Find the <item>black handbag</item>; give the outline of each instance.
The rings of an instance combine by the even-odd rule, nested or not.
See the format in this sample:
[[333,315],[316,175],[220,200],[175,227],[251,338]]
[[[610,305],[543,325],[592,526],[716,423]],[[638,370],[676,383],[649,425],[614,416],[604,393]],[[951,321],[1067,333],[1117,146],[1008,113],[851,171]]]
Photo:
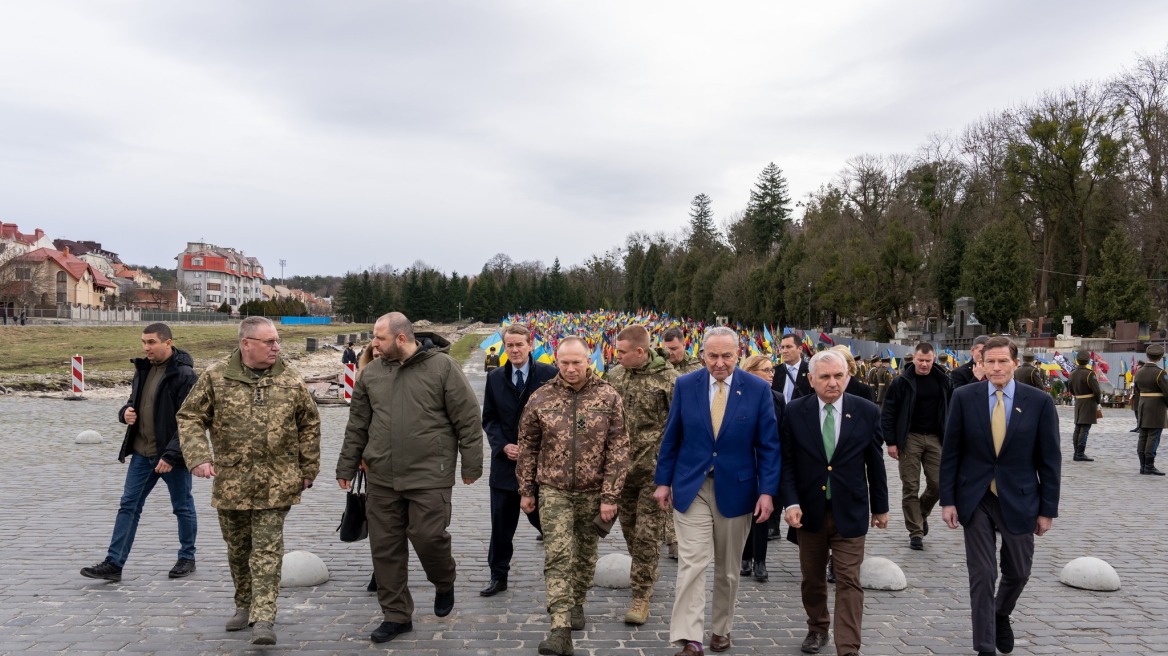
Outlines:
[[365,473],[359,470],[354,478],[346,495],[345,509],[338,527],[339,537],[342,542],[354,542],[362,540],[368,537],[368,528],[366,516],[366,503],[367,497]]

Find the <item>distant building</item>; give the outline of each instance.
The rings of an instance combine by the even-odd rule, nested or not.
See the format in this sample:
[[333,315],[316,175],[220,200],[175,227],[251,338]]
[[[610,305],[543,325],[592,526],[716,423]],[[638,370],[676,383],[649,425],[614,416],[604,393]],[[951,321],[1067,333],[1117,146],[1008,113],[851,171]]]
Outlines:
[[217,309],[225,301],[235,312],[242,303],[254,300],[263,300],[264,270],[258,260],[232,248],[224,248],[201,242],[189,242],[185,251],[176,256],[178,286],[189,291],[189,302],[192,310]]
[[96,307],[106,306],[107,297],[117,295],[117,286],[91,264],[73,255],[67,247],[62,251],[42,247],[10,259],[0,271],[0,295],[18,305],[50,308],[68,304]]
[[119,281],[126,280],[132,283],[136,287],[146,289],[160,289],[162,285],[159,281],[155,279],[149,274],[143,271],[130,268],[119,262],[113,266],[113,276]]
[[31,234],[22,234],[16,224],[0,223],[0,265],[13,258],[40,248],[53,248],[53,244],[42,229],[38,228]]
[[127,292],[126,296],[130,301],[131,305],[140,309],[170,312],[187,312],[191,309],[186,297],[182,292],[176,289],[146,288],[135,288]]

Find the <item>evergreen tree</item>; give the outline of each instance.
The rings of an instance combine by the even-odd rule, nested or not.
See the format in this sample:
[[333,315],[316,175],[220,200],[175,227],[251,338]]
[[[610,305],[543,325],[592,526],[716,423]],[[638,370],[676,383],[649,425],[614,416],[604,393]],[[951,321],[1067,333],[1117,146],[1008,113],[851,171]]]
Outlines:
[[958,226],[954,226],[946,237],[944,245],[935,256],[938,261],[932,276],[933,289],[939,305],[939,311],[942,316],[948,316],[953,310],[961,281],[962,263],[964,259],[966,244],[964,230]]
[[748,228],[748,240],[749,250],[759,256],[765,256],[770,249],[784,240],[788,224],[791,219],[790,198],[788,185],[780,169],[772,162],[764,168],[751,192],[745,218]]
[[658,272],[663,265],[662,247],[653,242],[646,251],[644,260],[637,275],[639,279],[638,294],[636,301],[636,307],[653,308],[660,307],[661,303],[655,299],[654,292]]
[[692,251],[710,252],[719,245],[719,235],[713,219],[712,204],[710,197],[703,193],[699,193],[692,201],[689,216],[689,236],[687,244],[687,248]]
[[1097,324],[1112,323],[1119,320],[1137,322],[1148,321],[1152,316],[1148,280],[1140,271],[1139,255],[1122,229],[1116,229],[1104,240],[1100,253],[1100,275],[1088,282],[1086,314]]
[[1029,239],[1018,220],[1012,218],[995,222],[985,227],[972,242],[966,254],[962,280],[962,291],[975,299],[976,316],[981,323],[995,331],[1003,331],[1011,321],[1023,316],[1028,310],[1034,267]]

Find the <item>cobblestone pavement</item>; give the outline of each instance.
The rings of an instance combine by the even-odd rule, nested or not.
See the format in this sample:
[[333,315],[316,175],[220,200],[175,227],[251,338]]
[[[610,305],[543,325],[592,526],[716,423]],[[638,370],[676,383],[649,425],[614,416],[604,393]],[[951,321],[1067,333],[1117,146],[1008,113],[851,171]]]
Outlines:
[[[180,654],[397,652],[403,654],[463,655],[533,653],[549,627],[543,611],[542,549],[528,523],[520,521],[509,591],[487,600],[476,594],[487,581],[486,555],[489,530],[487,477],[473,485],[455,487],[452,531],[459,568],[455,612],[441,619],[432,613],[433,591],[414,559],[409,573],[418,608],[412,632],[383,645],[372,645],[367,636],[381,621],[375,597],[364,590],[371,571],[367,543],[341,544],[334,533],[343,505],[342,493],[331,480],[347,414],[345,407],[322,407],[324,435],[322,479],[291,512],[286,525],[286,550],[312,550],[329,565],[332,580],[319,587],[281,590],[276,647],[256,648],[247,643],[248,632],[226,634],[222,624],[232,610],[230,577],[206,481],[196,479],[195,494],[201,521],[196,575],[178,581],[166,578],[177,551],[176,527],[164,486],[157,488],[148,503],[121,584],[83,579],[77,571],[104,558],[126,469],[115,458],[123,427],[116,420],[117,401],[97,400],[70,403],[59,400],[0,397],[0,427],[6,453],[0,475],[0,653],[103,654],[117,652]],[[1094,463],[1071,463],[1069,409],[1060,410],[1065,457],[1061,516],[1048,536],[1039,538],[1033,576],[1014,616],[1018,654],[1168,653],[1168,573],[1164,545],[1168,529],[1151,510],[1164,501],[1168,479],[1137,475],[1131,412],[1110,409],[1090,438]],[[869,535],[867,555],[889,557],[904,569],[910,586],[902,592],[867,592],[864,622],[864,654],[971,654],[967,591],[960,531],[944,530],[937,515],[924,552],[909,551],[898,507],[894,507],[890,529]],[[770,582],[743,581],[730,654],[797,654],[806,629],[798,591],[797,557],[793,545],[778,540],[769,546]],[[628,590],[596,589],[589,594],[587,630],[575,634],[577,653],[670,655],[677,649],[666,644],[676,563],[664,558],[648,624],[638,628],[622,624],[630,600]],[[1124,587],[1114,594],[1075,590],[1057,582],[1062,565],[1084,554],[1103,558],[1117,569]],[[73,438],[83,429],[97,429],[107,440],[102,445],[76,445]],[[601,543],[601,554],[623,550],[623,539],[615,532]],[[900,498],[895,464],[888,460],[892,499]],[[480,394],[485,376],[472,365],[468,374]]]

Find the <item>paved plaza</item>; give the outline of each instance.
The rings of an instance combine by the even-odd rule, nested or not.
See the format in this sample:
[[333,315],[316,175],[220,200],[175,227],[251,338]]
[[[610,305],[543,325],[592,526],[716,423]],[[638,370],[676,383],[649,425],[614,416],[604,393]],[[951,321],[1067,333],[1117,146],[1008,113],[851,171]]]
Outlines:
[[[166,578],[177,552],[176,526],[164,485],[159,484],[148,503],[121,583],[83,579],[77,571],[104,558],[126,470],[115,458],[124,427],[115,420],[120,402],[0,397],[0,427],[5,451],[0,472],[0,653],[107,654],[117,652],[173,654],[295,653],[342,654],[390,652],[425,655],[533,654],[548,630],[542,574],[543,551],[530,524],[520,521],[508,591],[487,600],[476,594],[489,580],[486,559],[489,531],[487,475],[472,486],[456,486],[451,531],[459,570],[454,613],[443,619],[432,614],[433,591],[414,558],[409,575],[417,606],[413,631],[383,645],[372,645],[367,636],[382,621],[374,594],[364,591],[371,572],[367,542],[343,544],[335,532],[345,499],[332,478],[347,415],[346,407],[323,407],[322,472],[317,484],[291,512],[286,525],[286,550],[310,550],[327,562],[332,580],[319,587],[281,590],[275,647],[252,647],[249,632],[225,633],[222,625],[232,611],[232,588],[208,481],[196,479],[195,492],[200,521],[196,574],[182,580]],[[1018,654],[1168,654],[1168,527],[1160,510],[1168,495],[1168,478],[1139,476],[1131,411],[1109,410],[1091,435],[1089,450],[1096,463],[1070,462],[1070,408],[1060,408],[1064,455],[1061,512],[1052,532],[1037,541],[1033,576],[1014,616]],[[867,592],[863,654],[970,654],[969,609],[960,530],[945,530],[936,511],[924,552],[910,551],[899,508],[899,482],[894,461],[887,460],[893,507],[890,529],[868,534],[867,555],[891,558],[903,568],[910,586],[902,592]],[[798,563],[794,544],[770,542],[768,583],[743,580],[729,654],[797,654],[806,629],[798,591]],[[648,624],[629,627],[621,621],[630,601],[629,590],[593,589],[586,604],[587,630],[574,634],[577,654],[670,656],[676,649],[666,644],[676,565],[664,557]],[[1058,583],[1059,570],[1071,559],[1088,554],[1104,559],[1118,570],[1123,588],[1114,594],[1076,590]],[[83,429],[96,429],[107,439],[103,445],[76,445],[73,438]],[[624,550],[619,528],[601,543],[601,555]],[[467,372],[480,396],[484,380],[481,370]]]

